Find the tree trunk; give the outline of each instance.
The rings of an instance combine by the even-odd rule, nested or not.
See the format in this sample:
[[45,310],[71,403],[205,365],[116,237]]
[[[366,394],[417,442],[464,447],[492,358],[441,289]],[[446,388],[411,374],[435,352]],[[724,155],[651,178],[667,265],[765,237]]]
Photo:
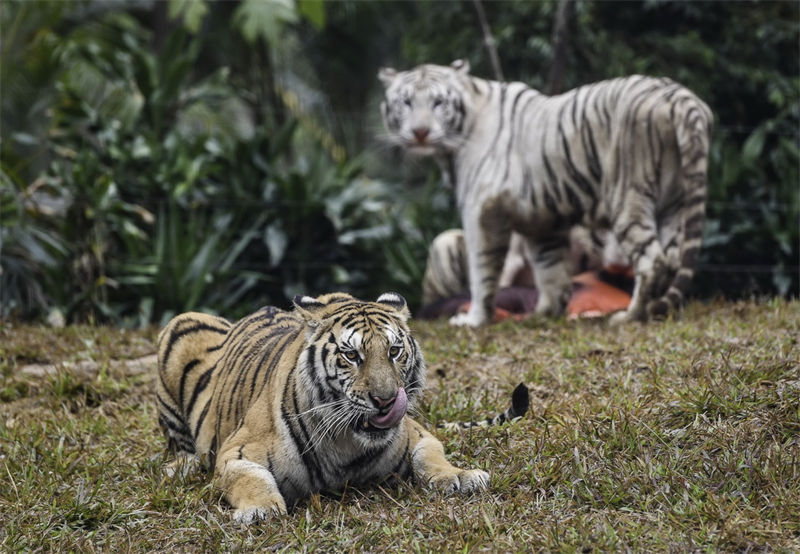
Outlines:
[[484,43],[488,52],[495,79],[499,81],[504,81],[502,70],[496,48],[496,44],[490,29],[481,0],[473,0],[484,39]]
[[548,79],[547,94],[551,95],[560,93],[563,86],[563,75],[566,62],[566,55],[569,37],[569,26],[574,17],[575,7],[575,0],[559,0],[559,4],[557,10],[552,34],[553,54],[553,60]]

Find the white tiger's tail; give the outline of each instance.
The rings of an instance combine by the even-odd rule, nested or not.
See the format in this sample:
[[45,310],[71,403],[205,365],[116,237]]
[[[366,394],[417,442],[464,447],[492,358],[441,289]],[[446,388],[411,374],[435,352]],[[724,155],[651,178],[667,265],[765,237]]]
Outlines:
[[511,406],[503,412],[478,421],[462,422],[445,422],[441,423],[436,427],[452,430],[462,430],[474,427],[483,427],[495,425],[501,425],[507,422],[512,422],[517,420],[524,416],[529,407],[529,391],[527,387],[524,383],[519,383],[512,393]]
[[705,210],[707,191],[707,173],[710,138],[713,125],[713,115],[707,105],[688,90],[684,90],[681,98],[676,99],[672,118],[676,131],[676,138],[680,159],[679,178],[683,191],[683,200],[679,208],[682,210],[679,237],[679,265],[664,295],[649,302],[647,308],[651,317],[663,317],[669,312],[680,307],[693,277],[701,245],[705,221]]

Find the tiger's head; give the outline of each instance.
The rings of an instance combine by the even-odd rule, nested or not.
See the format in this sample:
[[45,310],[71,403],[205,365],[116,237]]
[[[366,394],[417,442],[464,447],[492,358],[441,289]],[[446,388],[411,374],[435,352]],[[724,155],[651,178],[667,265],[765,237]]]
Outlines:
[[344,433],[351,433],[358,444],[367,449],[379,447],[392,441],[399,434],[399,425],[408,410],[414,407],[424,387],[425,367],[420,348],[410,333],[407,323],[410,314],[403,297],[395,293],[384,293],[374,302],[364,302],[342,292],[315,297],[299,296],[294,299],[295,310],[305,322],[307,331],[306,346],[299,362],[304,369],[302,373],[309,382],[305,385],[313,392],[316,405],[312,408],[319,425],[318,432],[332,438]]
[[385,97],[381,105],[383,120],[391,142],[400,146],[413,153],[424,155],[444,154],[458,148],[461,143],[466,120],[469,114],[472,85],[469,76],[469,63],[464,60],[456,60],[450,66],[422,65],[408,71],[399,72],[391,68],[382,68],[377,75],[385,87]]

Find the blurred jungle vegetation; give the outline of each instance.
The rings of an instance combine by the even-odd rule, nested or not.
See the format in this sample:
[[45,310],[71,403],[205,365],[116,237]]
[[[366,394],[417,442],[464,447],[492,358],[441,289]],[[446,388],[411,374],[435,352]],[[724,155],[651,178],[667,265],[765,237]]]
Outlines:
[[[179,311],[202,309],[235,317],[268,303],[285,306],[292,295],[341,289],[367,298],[395,289],[417,305],[428,244],[439,231],[459,224],[449,189],[440,186],[437,167],[427,160],[407,160],[381,142],[379,68],[468,58],[476,75],[493,76],[474,1],[363,2],[310,0],[28,1],[5,0],[0,6],[1,168],[0,185],[0,316],[35,321],[57,312],[70,321],[91,321],[133,326],[159,323]],[[692,290],[693,296],[797,295],[800,215],[800,5],[796,2],[580,2],[572,3],[566,23],[561,89],[632,72],[668,76],[691,88],[712,107],[715,115],[707,225],[702,260]],[[553,33],[559,1],[508,0],[482,3],[505,77],[545,90],[554,60]]]

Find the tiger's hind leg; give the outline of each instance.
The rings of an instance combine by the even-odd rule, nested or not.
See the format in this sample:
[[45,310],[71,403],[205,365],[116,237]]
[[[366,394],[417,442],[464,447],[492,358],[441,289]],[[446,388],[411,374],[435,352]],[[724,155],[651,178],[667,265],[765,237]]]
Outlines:
[[648,316],[647,307],[650,300],[659,296],[661,292],[666,289],[670,280],[669,263],[659,239],[653,204],[651,200],[642,193],[631,188],[627,192],[621,205],[625,206],[612,223],[612,229],[623,252],[631,262],[635,276],[634,290],[628,309],[613,315],[609,322],[616,324],[632,321],[645,321]]
[[165,465],[163,469],[164,473],[170,477],[177,475],[184,477],[202,468],[201,458],[196,455],[195,444],[188,427],[183,418],[179,416],[175,404],[159,382],[157,393],[159,412],[159,422],[167,441],[167,451],[176,456],[174,460]]
[[[156,392],[159,415],[158,420],[166,438],[168,452],[176,455],[176,460],[165,467],[165,472],[170,475],[187,473],[203,466],[208,448],[197,442],[199,429],[191,429],[192,415],[202,397],[209,395],[213,387],[208,387],[208,380],[211,376],[208,367],[208,359],[224,340],[232,325],[227,320],[202,313],[184,313],[172,319],[160,333],[158,339],[158,377],[156,381]],[[208,376],[201,385],[204,375]]]
[[652,297],[648,300],[646,308],[648,319],[663,319],[673,309],[677,309],[681,299],[673,299],[665,296],[670,285],[678,273],[681,263],[680,257],[681,247],[682,228],[681,207],[679,205],[668,208],[659,218],[658,238],[663,248],[666,264],[654,288]]
[[431,244],[424,274],[422,287],[423,295],[423,304],[430,304],[434,302],[468,292],[469,286],[464,233],[462,229],[449,229],[436,236]]
[[[157,401],[159,412],[158,422],[164,433],[167,444],[167,451],[176,455],[180,460],[195,456],[195,443],[182,410],[178,405],[174,398],[165,385],[163,375],[159,375],[156,388]],[[175,473],[175,470],[167,471],[169,473]]]
[[571,293],[571,285],[570,270],[568,262],[569,242],[569,235],[565,233],[558,233],[545,238],[538,238],[528,243],[530,256],[533,261],[534,280],[539,294],[536,307],[536,313],[551,316],[559,316],[563,314]]

